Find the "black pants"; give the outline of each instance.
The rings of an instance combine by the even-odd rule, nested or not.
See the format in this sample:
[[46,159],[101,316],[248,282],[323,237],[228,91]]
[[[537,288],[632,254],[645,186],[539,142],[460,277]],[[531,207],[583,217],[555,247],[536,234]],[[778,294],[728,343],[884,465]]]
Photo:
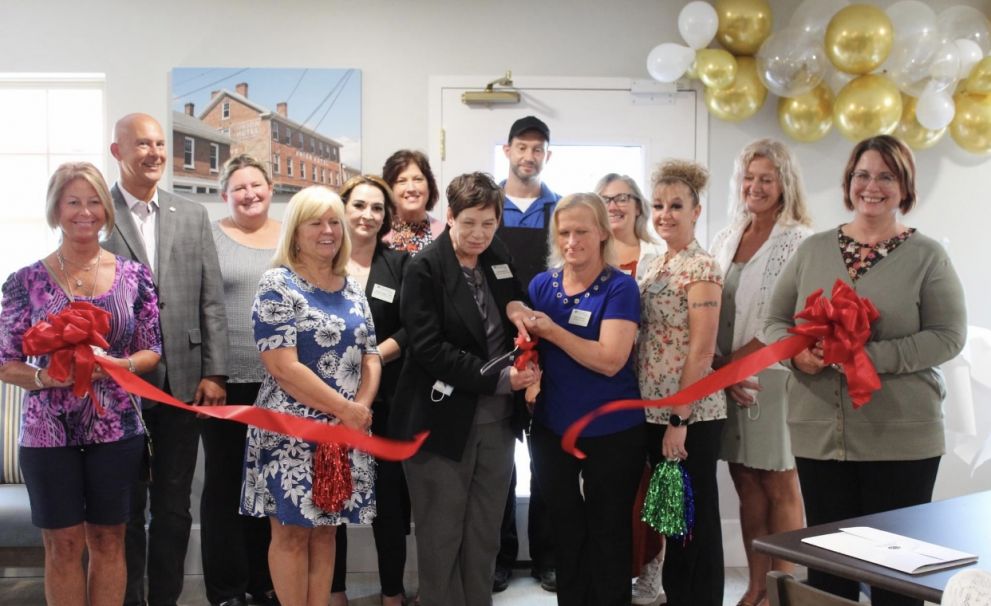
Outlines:
[[[694,493],[695,521],[690,540],[667,539],[662,574],[662,582],[669,606],[722,606],[724,590],[724,565],[718,490],[716,472],[724,420],[699,421],[688,425],[685,447],[688,455],[683,464],[690,477]],[[661,443],[666,425],[657,425],[651,428],[652,435],[648,448],[652,463],[660,460]]]
[[631,597],[630,577],[632,544],[630,516],[643,467],[645,447],[645,426],[641,425],[609,435],[579,439],[577,445],[588,457],[582,461],[561,450],[560,437],[535,422],[532,429],[532,452],[537,481],[553,514],[552,523],[556,545],[557,601],[560,606],[629,606]]
[[[530,492],[527,525],[528,547],[533,571],[542,571],[555,568],[554,541],[550,518],[543,495],[536,480],[532,460],[532,440],[529,432],[526,432],[526,439],[531,458],[530,469]],[[512,569],[518,557],[519,545],[516,518],[516,509],[517,501],[516,492],[517,480],[516,469],[514,464],[509,491],[501,525],[500,549],[497,555],[496,566],[501,569]]]
[[[182,591],[185,559],[192,520],[190,509],[191,488],[196,462],[199,437],[199,422],[194,414],[163,404],[159,404],[142,412],[154,445],[154,455],[151,461],[151,483],[141,482],[137,484],[131,500],[131,517],[127,525],[125,537],[125,554],[127,569],[125,604],[143,604],[145,599],[144,579],[147,568],[148,584],[147,602],[151,606],[175,606]],[[147,505],[150,512],[147,535],[145,529],[145,513]]]
[[[212,418],[200,420],[205,459],[204,463],[205,473],[200,505],[202,561],[206,596],[210,603],[217,604],[235,597],[244,597],[247,592],[256,598],[273,589],[267,557],[271,531],[269,519],[239,515],[239,510],[244,454],[247,428],[244,424]],[[227,400],[232,403],[249,404],[254,402],[261,383],[228,383],[227,388]]]
[[[930,502],[941,457],[907,461],[873,461],[859,462],[795,458],[806,512],[807,523],[811,526]],[[859,583],[820,571],[808,569],[808,578],[810,586],[856,601],[860,593]],[[924,602],[871,586],[871,603],[875,606],[921,606]]]
[[[377,459],[375,484],[377,513],[372,526],[377,555],[382,596],[390,596],[405,593],[403,579],[407,555],[406,538],[410,531],[411,505],[402,463]],[[335,563],[332,592],[342,592],[346,591],[347,553],[347,526],[342,524],[337,531]]]

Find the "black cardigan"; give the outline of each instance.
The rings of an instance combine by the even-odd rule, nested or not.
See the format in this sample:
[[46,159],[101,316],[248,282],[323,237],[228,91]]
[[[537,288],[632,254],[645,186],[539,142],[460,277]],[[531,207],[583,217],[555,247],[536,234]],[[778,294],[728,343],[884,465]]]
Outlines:
[[[410,258],[407,253],[392,250],[380,243],[374,252],[365,291],[374,324],[377,341],[380,343],[391,337],[397,341],[401,353],[400,357],[384,365],[377,394],[373,408],[374,413],[372,429],[376,435],[386,435],[390,409],[401,369],[403,357],[407,346],[406,332],[401,323],[400,317],[402,280],[406,265]],[[393,302],[384,301],[388,292],[381,288],[392,289]],[[379,286],[379,297],[373,296]]]
[[[425,429],[432,432],[423,449],[460,461],[473,422],[479,394],[494,394],[498,381],[498,372],[483,377],[479,370],[489,359],[484,325],[476,303],[464,278],[448,232],[445,232],[413,258],[408,265],[402,288],[402,323],[406,330],[408,347],[393,404],[389,427],[391,436],[406,439]],[[506,352],[511,351],[517,330],[505,315],[506,305],[513,300],[526,300],[526,296],[512,263],[510,254],[496,237],[487,250],[479,256],[479,265],[493,294],[504,327]],[[514,398],[513,428],[519,434],[528,417],[520,392]],[[437,402],[432,401],[433,385],[439,380],[453,387],[453,393]],[[491,267],[506,264],[513,273],[511,278],[498,279]]]

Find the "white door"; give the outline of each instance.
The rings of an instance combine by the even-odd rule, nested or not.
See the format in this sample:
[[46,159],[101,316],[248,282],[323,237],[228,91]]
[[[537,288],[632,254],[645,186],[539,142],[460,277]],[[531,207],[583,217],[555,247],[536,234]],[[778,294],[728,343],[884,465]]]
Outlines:
[[[611,172],[630,174],[649,197],[650,172],[665,158],[691,159],[707,165],[707,115],[702,104],[700,92],[693,89],[676,90],[656,83],[617,78],[596,78],[524,77],[514,78],[515,89],[521,93],[520,104],[483,106],[463,104],[460,96],[468,90],[479,90],[488,79],[483,76],[473,77],[435,77],[430,79],[430,159],[442,191],[455,175],[473,171],[489,171],[499,182],[505,178],[508,168],[500,146],[505,143],[510,125],[521,116],[534,115],[545,121],[550,127],[552,156],[541,176],[551,189],[562,195],[579,191],[591,191],[600,177]],[[446,208],[443,198],[433,213],[442,218]],[[697,235],[705,247],[709,235],[703,226]],[[708,225],[704,211],[699,226]]]

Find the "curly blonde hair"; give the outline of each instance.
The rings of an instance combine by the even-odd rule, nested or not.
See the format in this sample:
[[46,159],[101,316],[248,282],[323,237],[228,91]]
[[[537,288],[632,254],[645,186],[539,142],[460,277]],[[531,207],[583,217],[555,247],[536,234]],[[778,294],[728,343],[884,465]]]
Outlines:
[[705,167],[693,161],[673,159],[662,162],[654,172],[652,178],[652,188],[656,189],[659,185],[666,185],[674,183],[683,183],[690,189],[693,197],[694,205],[698,205],[700,201],[700,195],[706,188],[709,178],[709,172]]

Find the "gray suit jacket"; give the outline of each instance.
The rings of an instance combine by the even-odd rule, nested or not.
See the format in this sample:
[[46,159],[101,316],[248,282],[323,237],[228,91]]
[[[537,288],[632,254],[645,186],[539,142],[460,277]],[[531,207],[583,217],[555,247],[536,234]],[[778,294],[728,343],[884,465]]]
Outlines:
[[[226,361],[228,342],[222,277],[207,213],[202,206],[158,189],[159,210],[156,240],[156,267],[152,268],[155,283],[158,289],[163,349],[161,364],[144,378],[160,387],[164,386],[167,377],[169,390],[174,397],[185,402],[192,401],[199,381],[205,376],[227,375]],[[104,246],[116,254],[149,265],[143,242],[118,184],[111,191],[115,207],[115,226]]]

